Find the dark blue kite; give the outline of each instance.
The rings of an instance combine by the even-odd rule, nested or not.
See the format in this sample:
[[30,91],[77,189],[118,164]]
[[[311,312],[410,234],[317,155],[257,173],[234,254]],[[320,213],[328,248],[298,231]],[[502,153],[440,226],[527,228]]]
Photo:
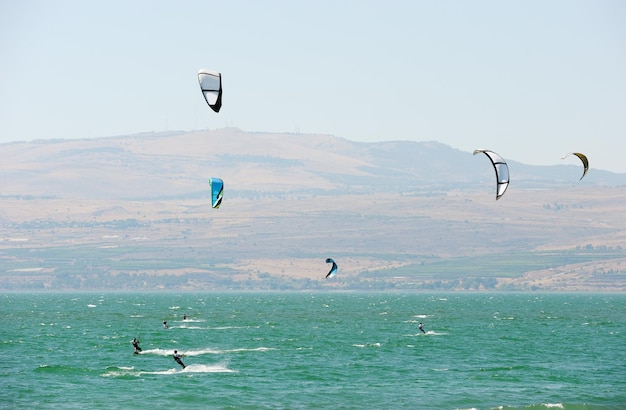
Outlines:
[[336,274],[337,270],[337,265],[333,259],[329,258],[327,258],[326,261],[326,263],[332,263],[332,266],[330,270],[326,276],[326,279],[331,278]]

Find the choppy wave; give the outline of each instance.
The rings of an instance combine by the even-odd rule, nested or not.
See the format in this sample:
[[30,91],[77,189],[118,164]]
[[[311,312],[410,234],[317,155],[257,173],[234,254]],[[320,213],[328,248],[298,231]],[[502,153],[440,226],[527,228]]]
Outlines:
[[169,326],[170,329],[185,329],[198,330],[207,329],[207,328],[199,326],[185,325],[184,323],[183,325]]
[[264,347],[246,348],[217,349],[212,348],[196,349],[185,350],[177,347],[178,348],[164,349],[159,349],[161,348],[143,350],[139,355],[148,355],[171,356],[175,350],[187,357],[204,355],[209,354],[213,355],[220,354],[247,352],[261,352],[275,350],[275,348]]
[[172,323],[181,323],[176,325],[169,325],[169,329],[180,329],[203,330],[221,330],[244,329],[257,329],[262,327],[258,325],[246,326],[236,326],[232,325],[220,326],[205,326],[207,327],[187,324],[190,323],[201,323],[206,321],[204,320],[184,320],[180,321],[175,321]]
[[446,335],[449,333],[443,332],[439,332],[428,330],[430,331],[426,331],[426,333],[419,332],[412,334],[407,334],[404,336],[415,337],[434,336],[439,336]]
[[374,342],[376,343],[361,343],[353,344],[352,346],[361,348],[376,347],[380,347],[383,345],[379,342]]
[[533,404],[526,406],[521,407],[507,406],[498,406],[497,409],[500,410],[512,410],[521,409],[530,410],[553,409],[577,410],[592,409],[596,406],[590,406],[583,404],[575,405],[577,404],[553,403],[541,403],[539,404]]
[[[169,294],[78,295],[37,293],[0,295],[2,303],[0,342],[4,359],[0,377],[8,387],[0,392],[0,408],[183,408],[387,408],[541,410],[620,409],[626,401],[623,385],[625,357],[624,347],[626,294],[596,295],[541,294],[540,301],[529,303],[529,294],[405,294],[299,294],[206,294],[201,298]],[[129,340],[140,335],[144,352],[134,356]],[[174,348],[184,354],[184,371],[172,358]],[[172,325],[188,328],[165,330],[159,325],[165,316]],[[186,308],[199,316],[180,322]],[[419,320],[424,322],[426,335],[417,328]],[[180,304],[181,311],[168,310]],[[84,309],[89,302],[98,307]]]
[[240,326],[230,325],[228,326],[221,326],[209,327],[206,329],[217,330],[222,330],[241,329],[257,329],[261,327],[257,325],[249,326]]
[[187,365],[184,369],[176,368],[172,368],[161,370],[154,370],[150,371],[146,370],[138,370],[133,367],[119,367],[109,368],[101,375],[104,377],[125,377],[130,376],[139,377],[143,375],[167,375],[190,374],[215,373],[237,373],[237,371],[229,368],[226,363],[219,363],[211,365],[199,364],[193,364]]

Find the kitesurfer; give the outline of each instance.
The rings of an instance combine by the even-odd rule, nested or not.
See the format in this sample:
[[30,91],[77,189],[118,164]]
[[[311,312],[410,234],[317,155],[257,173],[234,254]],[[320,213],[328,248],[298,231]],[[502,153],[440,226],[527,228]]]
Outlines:
[[187,320],[187,316],[185,313],[183,316],[183,320]]
[[131,342],[134,348],[134,354],[139,354],[142,350],[140,346],[139,345],[139,340],[136,339],[138,338],[134,338]]
[[168,329],[167,321],[163,321],[163,327],[164,329]]
[[422,322],[420,322],[418,326],[419,330],[423,333],[425,334],[426,333],[424,329],[424,326]]
[[182,362],[182,358],[184,356],[179,354],[178,355],[177,350],[175,350],[173,356],[174,360],[180,365],[181,365],[183,369],[187,366]]

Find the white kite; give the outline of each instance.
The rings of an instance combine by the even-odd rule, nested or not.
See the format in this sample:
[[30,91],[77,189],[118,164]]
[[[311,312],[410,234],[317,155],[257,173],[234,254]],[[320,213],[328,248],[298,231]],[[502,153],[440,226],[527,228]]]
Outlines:
[[498,200],[505,192],[509,184],[509,171],[508,166],[502,157],[492,151],[482,149],[478,149],[473,152],[474,156],[479,153],[483,153],[489,158],[492,163],[495,170],[497,183],[496,200]]
[[222,103],[222,84],[221,73],[206,69],[201,69],[198,74],[198,79],[201,90],[206,101],[213,111],[218,112],[220,111]]

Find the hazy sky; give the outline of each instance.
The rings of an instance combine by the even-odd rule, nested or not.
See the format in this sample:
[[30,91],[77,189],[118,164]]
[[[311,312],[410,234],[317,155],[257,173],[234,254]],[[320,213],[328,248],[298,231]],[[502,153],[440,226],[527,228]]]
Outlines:
[[[468,152],[478,148],[490,148],[506,158],[532,164],[576,164],[576,158],[561,159],[568,151],[586,152],[592,167],[626,173],[626,1],[527,0],[523,1],[260,1],[166,1],[0,0],[0,142],[58,138],[82,138],[124,135],[150,131],[212,129],[233,126],[248,131],[326,133],[356,141],[410,140],[425,141],[436,140]],[[197,84],[197,72],[202,67],[223,72],[223,109],[216,115],[205,103]]]

